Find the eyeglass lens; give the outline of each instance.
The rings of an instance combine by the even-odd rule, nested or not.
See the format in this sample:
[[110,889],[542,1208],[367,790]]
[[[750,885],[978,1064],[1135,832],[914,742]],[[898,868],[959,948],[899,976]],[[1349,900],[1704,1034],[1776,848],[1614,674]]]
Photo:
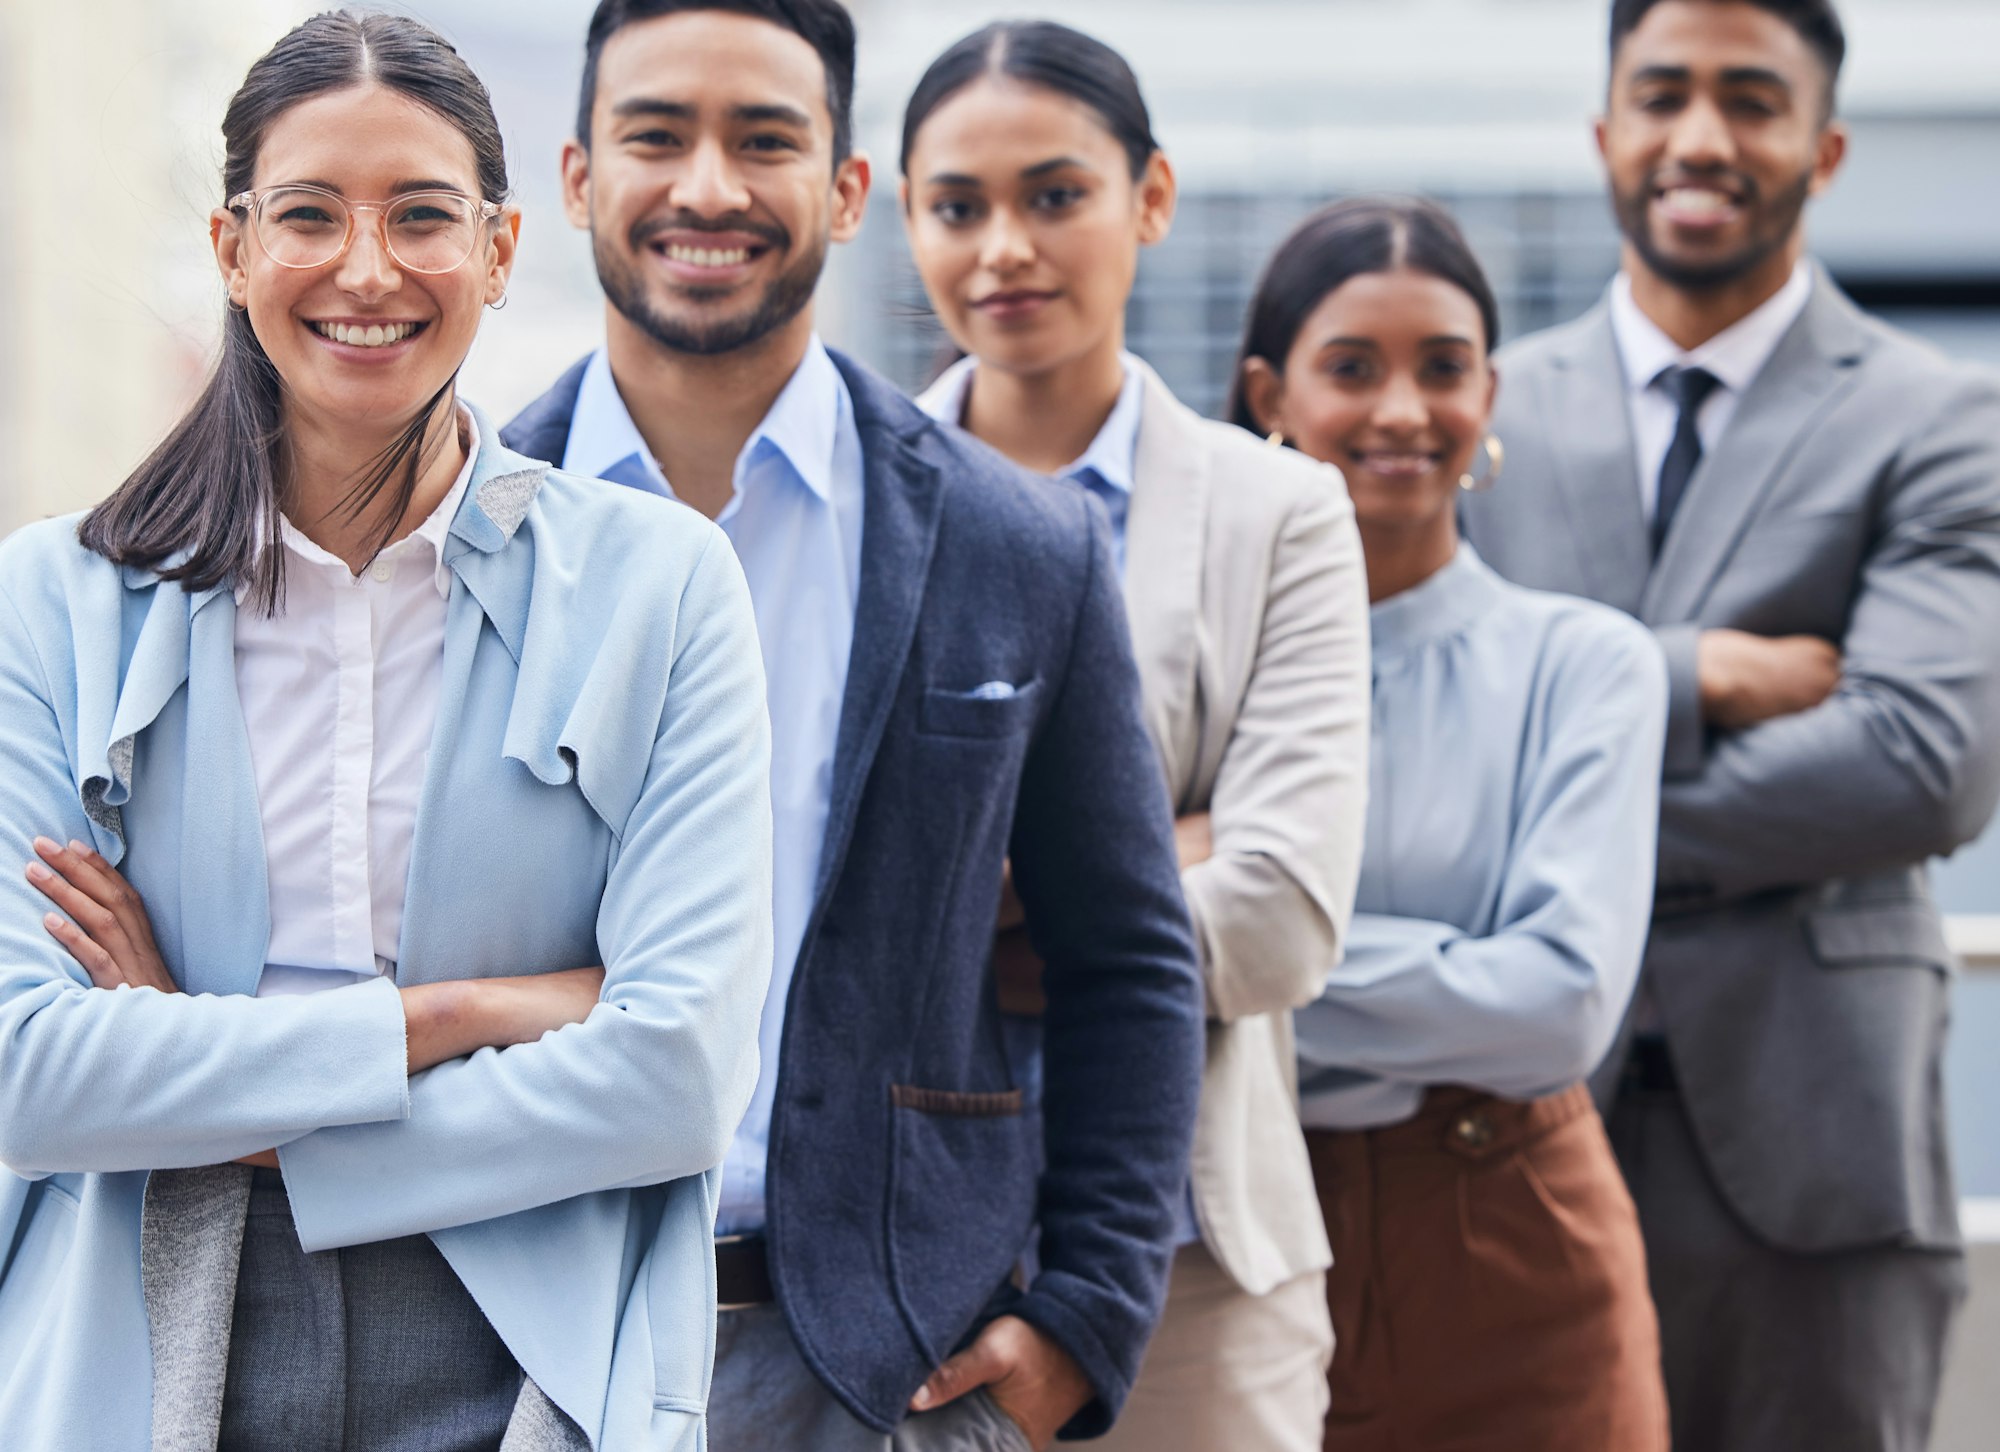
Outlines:
[[[473,201],[452,193],[415,193],[389,201],[381,209],[383,230],[389,252],[398,265],[415,272],[439,273],[453,270],[470,256],[477,236],[478,211]],[[257,210],[258,241],[275,261],[294,268],[324,265],[340,254],[349,236],[351,211],[339,198],[317,190],[281,189],[265,194]]]

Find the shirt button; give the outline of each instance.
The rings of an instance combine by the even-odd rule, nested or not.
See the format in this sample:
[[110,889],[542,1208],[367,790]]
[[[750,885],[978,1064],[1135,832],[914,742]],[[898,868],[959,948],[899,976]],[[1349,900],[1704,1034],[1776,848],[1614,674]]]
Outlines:
[[372,566],[370,572],[373,579],[379,583],[387,583],[393,578],[394,566],[392,562],[387,560],[377,560]]

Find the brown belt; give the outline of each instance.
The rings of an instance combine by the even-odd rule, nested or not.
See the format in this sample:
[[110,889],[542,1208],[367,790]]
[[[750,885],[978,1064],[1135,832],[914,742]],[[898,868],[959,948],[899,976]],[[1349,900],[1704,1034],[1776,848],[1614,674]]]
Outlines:
[[715,1242],[718,1310],[731,1310],[772,1303],[775,1298],[769,1272],[766,1240],[761,1234],[718,1237]]

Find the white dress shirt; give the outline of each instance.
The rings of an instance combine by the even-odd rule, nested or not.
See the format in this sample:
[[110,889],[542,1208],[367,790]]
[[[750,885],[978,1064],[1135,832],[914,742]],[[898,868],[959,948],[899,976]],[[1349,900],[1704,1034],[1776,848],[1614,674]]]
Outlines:
[[[1131,354],[1122,353],[1124,381],[1111,413],[1083,454],[1053,475],[1081,484],[1104,504],[1112,524],[1117,563],[1122,576],[1125,563],[1125,539],[1143,409],[1142,377]],[[947,369],[924,395],[919,404],[937,420],[961,427],[978,359],[968,355]]]
[[[749,1109],[725,1157],[717,1233],[746,1234],[763,1228],[769,1135],[787,999],[804,928],[812,910],[830,801],[835,747],[854,629],[864,504],[862,453],[851,397],[832,359],[815,336],[803,360],[735,461],[733,496],[717,518],[739,557],[751,592],[765,668],[771,722],[774,835],[773,974],[760,1025],[761,1072]],[[601,350],[590,359],[580,386],[562,468],[672,497],[673,490],[638,432]]]
[[450,573],[441,560],[445,538],[469,484],[479,439],[469,411],[458,415],[467,460],[446,496],[418,529],[381,552],[359,576],[283,518],[279,524],[286,557],[283,607],[269,616],[244,605],[248,584],[236,589],[235,674],[256,782],[268,870],[270,937],[258,996],[308,993],[394,971],[399,949],[412,839],[438,704]]
[[1609,316],[1624,368],[1643,511],[1649,523],[1655,514],[1659,475],[1678,423],[1678,406],[1657,379],[1665,368],[1687,366],[1702,367],[1720,381],[1697,413],[1696,425],[1705,457],[1714,451],[1743,397],[1808,303],[1814,278],[1811,263],[1801,260],[1784,286],[1755,311],[1691,351],[1681,349],[1636,305],[1629,277],[1621,272],[1612,285]]

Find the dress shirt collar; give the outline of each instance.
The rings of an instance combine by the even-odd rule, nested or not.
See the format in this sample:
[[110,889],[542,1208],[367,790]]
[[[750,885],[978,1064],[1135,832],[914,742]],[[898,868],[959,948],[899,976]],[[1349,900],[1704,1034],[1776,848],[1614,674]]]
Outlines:
[[[733,472],[737,496],[741,495],[751,466],[761,454],[776,451],[812,494],[827,502],[832,498],[835,451],[846,386],[820,338],[815,333],[800,364],[740,452]],[[587,477],[606,477],[634,458],[662,493],[673,492],[638,431],[611,372],[607,350],[599,349],[589,360],[579,388],[562,469]],[[723,517],[736,507],[733,498]]]
[[1378,663],[1464,633],[1498,607],[1505,589],[1497,575],[1481,560],[1470,544],[1461,541],[1452,560],[1423,582],[1370,606],[1371,647]]
[[1707,370],[1726,388],[1739,396],[1749,387],[1808,303],[1813,285],[1813,266],[1802,258],[1783,287],[1753,312],[1694,349],[1682,350],[1642,311],[1634,299],[1629,275],[1621,272],[1613,282],[1609,302],[1611,322],[1630,391],[1637,393],[1650,389],[1663,370],[1672,366],[1694,366]]
[[[446,540],[469,486],[480,451],[479,427],[470,409],[458,407],[460,437],[465,449],[465,460],[446,495],[418,528],[377,554],[376,563],[394,560],[428,547],[433,566],[433,579],[441,598],[450,598],[451,572],[443,559]],[[345,562],[317,544],[297,528],[288,517],[280,516],[280,538],[283,545],[300,563],[324,569],[338,569],[345,578],[355,578]],[[248,573],[234,588],[234,597],[239,608],[253,586]],[[261,542],[263,533],[261,514],[256,534]]]
[[[1089,471],[1111,488],[1129,495],[1133,488],[1136,469],[1136,457],[1143,410],[1143,377],[1132,354],[1121,353],[1123,384],[1112,411],[1083,454],[1055,474],[1057,478],[1078,479]],[[920,401],[934,419],[961,426],[977,360],[967,356],[947,369]]]

